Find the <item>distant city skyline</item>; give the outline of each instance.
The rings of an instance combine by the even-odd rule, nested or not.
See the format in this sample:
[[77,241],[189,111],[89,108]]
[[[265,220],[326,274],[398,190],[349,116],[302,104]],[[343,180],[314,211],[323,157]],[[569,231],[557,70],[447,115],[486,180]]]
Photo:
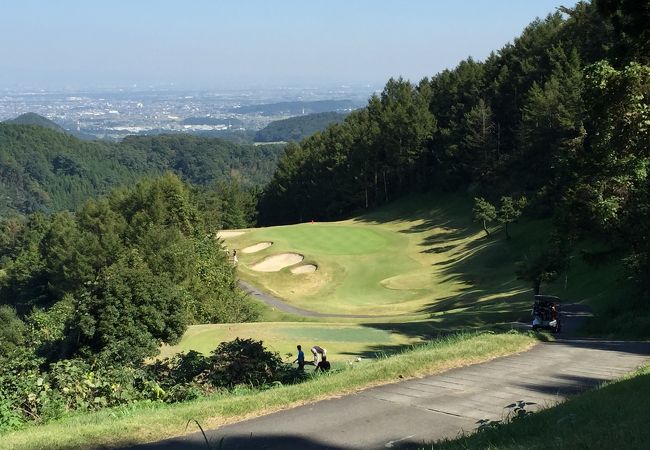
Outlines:
[[536,17],[543,18],[561,4],[572,7],[576,1],[544,0],[529,1],[477,0],[467,2],[338,0],[311,2],[294,0],[277,2],[247,0],[232,2],[197,0],[182,3],[163,0],[123,1],[23,0],[4,5],[0,23],[0,88],[71,89],[166,86],[182,89],[224,89],[257,86],[334,86],[338,83],[383,84],[388,78],[401,76],[415,81],[453,66],[469,56],[481,60],[514,39]]

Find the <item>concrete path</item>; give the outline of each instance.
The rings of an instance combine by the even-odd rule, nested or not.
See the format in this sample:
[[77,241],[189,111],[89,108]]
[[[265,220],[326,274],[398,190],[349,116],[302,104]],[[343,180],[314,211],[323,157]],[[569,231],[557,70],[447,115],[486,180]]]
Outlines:
[[[207,432],[212,448],[227,449],[379,449],[413,445],[457,436],[460,431],[473,431],[481,419],[501,419],[506,411],[505,406],[519,400],[536,403],[529,410],[553,405],[571,395],[619,377],[635,369],[650,357],[650,343],[576,339],[566,339],[551,343],[541,343],[529,351],[419,379],[405,381],[366,390],[337,399],[327,400],[242,422]],[[143,450],[207,449],[203,436],[199,433],[138,447]]]
[[265,292],[244,281],[240,280],[238,282],[241,289],[248,294],[272,307],[281,311],[305,317],[355,318],[372,318],[395,317],[397,316],[385,315],[367,315],[345,314],[339,314],[323,313],[307,310],[290,305],[284,301]]

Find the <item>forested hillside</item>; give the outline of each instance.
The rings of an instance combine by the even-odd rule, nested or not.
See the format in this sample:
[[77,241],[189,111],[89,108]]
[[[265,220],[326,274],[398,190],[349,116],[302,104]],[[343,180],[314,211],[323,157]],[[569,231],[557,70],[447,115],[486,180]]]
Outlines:
[[47,128],[64,133],[67,131],[54,122],[38,114],[32,113],[25,113],[15,118],[4,121],[4,123],[10,124],[21,125],[37,125],[42,127]]
[[338,218],[357,210],[370,208],[405,194],[425,190],[467,191],[490,204],[501,198],[524,195],[529,199],[525,214],[554,220],[555,232],[544,254],[532,255],[520,272],[530,278],[557,276],[568,264],[579,240],[588,237],[593,244],[586,256],[594,260],[623,259],[645,292],[650,285],[650,187],[647,170],[650,163],[650,31],[650,7],[647,2],[629,2],[621,0],[599,0],[592,3],[580,2],[573,8],[560,8],[556,13],[530,24],[518,38],[481,62],[467,58],[456,67],[414,84],[404,79],[389,79],[382,93],[371,98],[365,108],[352,112],[342,124],[335,124],[297,144],[290,144],[260,202],[260,221],[265,224]]
[[219,181],[224,181],[231,177],[237,180],[245,187],[265,183],[269,178],[283,149],[277,146],[263,146],[241,145],[218,139],[184,135],[129,137],[118,143],[98,141],[90,142],[80,140],[68,134],[32,125],[17,125],[1,123],[0,128],[0,195],[5,200],[0,203],[0,217],[18,213],[29,213],[37,211],[49,212],[74,209],[88,199],[107,193],[116,186],[132,184],[144,176],[157,176],[170,169],[190,183],[207,186]]
[[345,114],[334,112],[318,113],[298,116],[272,122],[264,128],[256,133],[255,138],[256,142],[300,141],[313,134],[324,129],[329,125],[335,123],[340,123],[345,119]]
[[[249,321],[256,316],[256,310],[237,285],[233,265],[214,234],[216,230],[206,218],[206,210],[200,207],[196,193],[175,175],[168,173],[158,179],[141,181],[129,188],[116,190],[106,197],[87,201],[74,215],[66,211],[46,216],[37,212],[24,220],[14,218],[3,221],[0,232],[0,355],[0,431],[18,427],[25,422],[50,420],[70,410],[93,410],[140,400],[165,398],[171,402],[196,397],[199,392],[194,387],[182,388],[176,379],[169,380],[170,372],[163,365],[150,371],[144,363],[145,358],[157,355],[161,343],[177,343],[189,324]],[[170,381],[169,393],[162,389],[163,379]]]

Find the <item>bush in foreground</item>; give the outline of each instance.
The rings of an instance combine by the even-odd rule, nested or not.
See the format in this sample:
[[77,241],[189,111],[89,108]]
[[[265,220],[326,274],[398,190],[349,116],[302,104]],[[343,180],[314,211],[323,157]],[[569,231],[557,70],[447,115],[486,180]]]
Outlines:
[[143,401],[170,403],[192,400],[214,392],[232,390],[241,385],[262,390],[275,384],[300,381],[301,377],[292,375],[296,371],[282,361],[279,355],[266,349],[261,341],[237,338],[233,341],[221,343],[208,357],[195,352],[183,353],[147,366],[141,367],[111,365],[100,362],[93,364],[82,359],[68,359],[47,366],[44,358],[35,357],[32,352],[21,350],[12,352],[10,357],[0,358],[0,431],[19,428],[31,422],[42,423],[58,418],[72,411],[91,411]]

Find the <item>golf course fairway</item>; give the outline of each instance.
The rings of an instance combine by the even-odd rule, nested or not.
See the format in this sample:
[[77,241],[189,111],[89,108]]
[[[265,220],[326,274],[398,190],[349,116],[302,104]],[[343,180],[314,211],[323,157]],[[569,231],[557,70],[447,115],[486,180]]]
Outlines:
[[[408,315],[424,318],[433,313],[458,307],[457,300],[464,298],[464,305],[473,305],[496,298],[509,299],[530,290],[525,283],[517,279],[508,256],[519,244],[514,238],[511,243],[500,237],[487,239],[479,226],[471,223],[471,203],[464,197],[448,197],[429,206],[423,199],[412,200],[414,208],[407,214],[401,212],[404,202],[381,209],[379,213],[339,222],[311,223],[254,229],[223,239],[230,250],[252,248],[261,243],[271,243],[252,253],[239,253],[238,271],[240,278],[298,307],[321,313],[374,315],[383,317]],[[288,261],[269,270],[265,263],[272,257]],[[305,273],[293,273],[299,265],[314,265],[316,270]],[[502,263],[491,262],[497,252]],[[294,260],[289,260],[287,255],[294,255]],[[264,272],[257,270],[262,265]]]
[[263,323],[211,324],[190,326],[179,344],[174,346],[163,346],[159,357],[164,358],[179,352],[192,350],[208,354],[221,342],[233,340],[238,337],[262,340],[269,349],[277,352],[289,362],[296,358],[296,344],[302,344],[309,359],[309,348],[316,343],[328,350],[328,355],[334,363],[352,361],[357,355],[373,357],[391,349],[421,342],[419,338],[409,336],[390,330],[354,324],[320,323],[265,322]]

